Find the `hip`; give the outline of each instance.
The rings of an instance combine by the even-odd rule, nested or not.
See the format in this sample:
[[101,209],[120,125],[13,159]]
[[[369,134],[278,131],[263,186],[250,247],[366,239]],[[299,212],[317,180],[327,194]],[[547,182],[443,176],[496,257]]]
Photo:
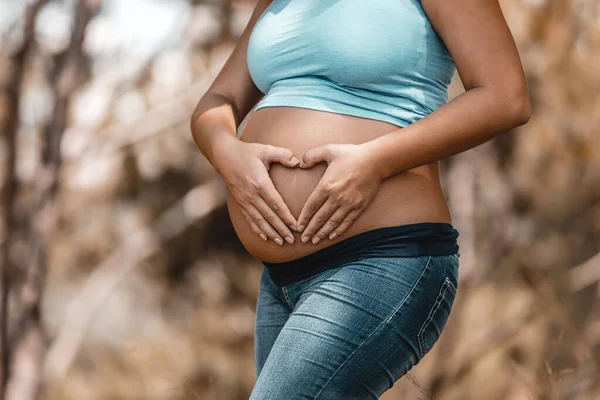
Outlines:
[[422,222],[418,223],[377,228],[354,235],[328,247],[294,260],[280,263],[263,262],[271,278],[277,285],[285,286],[308,279],[330,269],[334,269],[349,263],[355,263],[364,261],[368,264],[370,259],[400,259],[402,263],[409,264],[407,260],[417,257],[438,256],[457,256],[459,250],[458,239],[459,233],[450,223],[434,222]]
[[275,283],[265,268],[261,277],[256,319],[256,341],[258,381],[251,398],[295,398],[351,399],[378,398],[429,352],[440,337],[449,318],[458,287],[458,253],[448,255],[401,257],[384,255],[355,259],[297,282],[281,286]]

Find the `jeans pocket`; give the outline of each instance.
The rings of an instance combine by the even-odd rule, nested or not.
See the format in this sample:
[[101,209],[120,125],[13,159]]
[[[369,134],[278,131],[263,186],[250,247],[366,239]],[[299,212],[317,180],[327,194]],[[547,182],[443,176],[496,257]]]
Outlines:
[[445,277],[434,303],[430,309],[428,316],[422,325],[417,335],[420,357],[422,357],[429,352],[441,334],[449,317],[456,293],[456,287],[448,277]]

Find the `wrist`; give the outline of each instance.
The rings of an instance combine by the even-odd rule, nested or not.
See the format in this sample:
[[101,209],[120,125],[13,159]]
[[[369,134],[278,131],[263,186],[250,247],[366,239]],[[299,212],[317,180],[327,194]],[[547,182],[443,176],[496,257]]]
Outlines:
[[367,155],[369,165],[374,176],[381,181],[382,181],[393,175],[389,164],[383,156],[383,152],[380,144],[375,140],[374,140],[361,144],[364,148]]
[[222,175],[223,167],[229,164],[229,157],[235,152],[235,148],[242,142],[240,140],[228,133],[224,133],[219,135],[215,135],[211,143],[211,151],[212,159],[210,162],[217,172]]

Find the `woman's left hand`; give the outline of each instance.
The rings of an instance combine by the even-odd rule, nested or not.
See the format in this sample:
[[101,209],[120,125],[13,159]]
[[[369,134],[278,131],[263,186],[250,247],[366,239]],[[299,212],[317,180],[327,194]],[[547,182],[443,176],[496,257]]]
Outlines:
[[327,162],[328,166],[325,173],[305,204],[298,219],[298,231],[303,233],[301,239],[304,244],[311,239],[315,245],[326,237],[333,239],[341,235],[362,213],[371,203],[379,190],[383,179],[377,169],[377,163],[368,147],[364,145],[348,144],[329,144],[306,151],[299,166],[305,169],[313,167],[316,163]]

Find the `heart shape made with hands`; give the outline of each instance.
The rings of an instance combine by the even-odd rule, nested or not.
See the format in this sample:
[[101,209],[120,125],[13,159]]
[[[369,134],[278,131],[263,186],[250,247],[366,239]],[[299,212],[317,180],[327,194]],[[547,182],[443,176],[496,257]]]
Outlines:
[[301,169],[309,169],[322,162],[327,163],[327,170],[307,200],[303,207],[297,222],[297,231],[302,233],[301,240],[304,244],[310,240],[314,245],[327,237],[332,240],[344,233],[371,203],[379,190],[383,179],[379,175],[375,168],[376,164],[375,160],[369,149],[365,146],[353,144],[328,144],[311,149],[304,153],[298,165]]

